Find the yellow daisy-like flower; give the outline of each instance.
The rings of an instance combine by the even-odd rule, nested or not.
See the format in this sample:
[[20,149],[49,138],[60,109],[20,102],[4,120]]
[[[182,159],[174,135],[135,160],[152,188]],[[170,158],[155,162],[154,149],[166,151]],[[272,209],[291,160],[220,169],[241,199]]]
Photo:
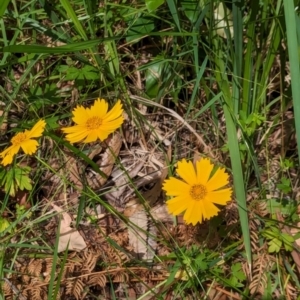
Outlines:
[[122,115],[123,111],[121,102],[122,101],[118,100],[114,107],[108,112],[108,103],[103,99],[98,98],[90,108],[85,108],[82,106],[77,106],[73,111],[73,117],[72,119],[76,125],[62,129],[64,133],[67,133],[66,138],[70,143],[82,142],[86,143],[93,142],[99,139],[102,141],[106,139],[110,133],[112,133],[121,126],[124,120]]
[[186,223],[195,225],[218,214],[220,209],[214,204],[224,205],[231,200],[232,190],[231,188],[224,188],[229,182],[229,175],[226,173],[224,168],[218,168],[215,173],[211,176],[214,166],[209,159],[201,158],[194,167],[193,162],[188,162],[184,159],[178,163],[177,171],[178,175],[184,180],[180,180],[172,177],[164,181],[163,190],[165,190],[168,196],[174,196],[173,198],[167,201],[167,206],[170,213],[176,216],[184,212],[184,219]]
[[22,149],[25,154],[29,154],[30,155],[35,153],[37,149],[38,145],[38,142],[32,138],[38,138],[42,136],[46,123],[44,120],[39,120],[33,127],[31,130],[25,130],[24,132],[20,132],[15,135],[11,140],[12,145],[0,153],[0,158],[2,158],[1,164],[5,166],[12,163],[13,159],[14,156],[19,152],[20,148]]

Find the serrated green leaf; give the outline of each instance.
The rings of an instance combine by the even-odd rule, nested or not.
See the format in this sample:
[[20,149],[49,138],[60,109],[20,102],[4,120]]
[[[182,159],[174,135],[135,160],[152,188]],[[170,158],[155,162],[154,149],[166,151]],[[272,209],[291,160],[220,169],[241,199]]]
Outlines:
[[[7,228],[10,226],[10,223],[7,219],[0,217],[0,233],[2,233]],[[8,231],[11,232],[11,230]]]
[[274,227],[273,227],[270,229],[264,230],[262,233],[262,235],[268,239],[272,239],[278,237],[280,234],[281,233],[278,228]]
[[207,270],[208,268],[208,263],[204,260],[206,259],[206,255],[203,253],[202,253],[198,255],[195,260],[196,267],[203,271]]
[[246,276],[242,268],[242,267],[241,263],[237,263],[233,265],[232,266],[231,268],[232,272],[232,276],[236,277],[238,280],[239,281],[244,281],[246,278]]
[[29,191],[32,190],[32,186],[30,182],[30,178],[26,176],[22,176],[22,179],[21,179],[19,187],[20,187],[20,190],[24,190],[25,189]]
[[279,212],[282,214],[287,215],[291,214],[297,207],[297,205],[296,201],[284,199],[277,199],[271,198],[273,199],[268,199],[268,201],[266,203],[268,211],[272,214]]
[[282,241],[278,239],[275,238],[273,239],[269,242],[268,243],[269,247],[268,249],[269,253],[277,252],[277,254],[280,250],[282,245]]
[[4,187],[5,192],[10,194],[10,195],[14,197],[15,195],[15,191],[16,193],[13,180],[13,169],[10,169],[6,174],[5,178],[4,179],[5,184]]

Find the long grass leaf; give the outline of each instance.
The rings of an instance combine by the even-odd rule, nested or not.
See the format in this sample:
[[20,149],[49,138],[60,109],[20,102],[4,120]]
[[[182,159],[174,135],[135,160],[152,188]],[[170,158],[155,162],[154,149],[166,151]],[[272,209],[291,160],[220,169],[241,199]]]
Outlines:
[[79,33],[83,40],[87,40],[88,38],[85,31],[80,22],[71,4],[68,0],[60,0],[60,1],[62,5],[66,11],[68,15],[71,19],[78,33]]
[[181,27],[178,15],[177,6],[178,8],[176,1],[177,0],[167,0],[167,3],[169,7],[171,13],[174,21],[179,31],[181,31]]
[[241,227],[243,235],[244,244],[248,263],[251,271],[251,268],[252,263],[251,244],[249,226],[248,215],[246,201],[246,197],[244,177],[242,168],[240,152],[239,148],[239,144],[236,127],[234,120],[227,105],[223,106],[226,123],[226,128],[228,140],[229,153],[230,153],[235,192],[237,201]]
[[250,268],[252,267],[252,261],[251,244],[246,199],[245,184],[243,172],[237,132],[236,123],[234,118],[234,114],[231,91],[226,73],[224,62],[222,59],[222,50],[217,38],[215,38],[213,42],[214,44],[216,55],[215,57],[216,67],[215,75],[220,89],[223,93],[225,101],[223,107],[225,118],[229,152],[231,160],[235,194],[238,205],[238,208],[240,220],[247,260]]
[[10,1],[11,0],[2,0],[0,3],[0,17],[2,17],[5,12],[6,9]]
[[300,149],[299,145],[300,137],[300,97],[299,80],[300,76],[299,63],[299,48],[297,36],[297,29],[299,32],[300,28],[296,28],[296,15],[295,11],[294,2],[289,0],[284,0],[284,12],[286,23],[287,38],[289,58],[290,63],[291,81],[291,86],[293,99],[294,111],[294,116],[296,128],[296,133],[298,144],[298,158],[300,161]]

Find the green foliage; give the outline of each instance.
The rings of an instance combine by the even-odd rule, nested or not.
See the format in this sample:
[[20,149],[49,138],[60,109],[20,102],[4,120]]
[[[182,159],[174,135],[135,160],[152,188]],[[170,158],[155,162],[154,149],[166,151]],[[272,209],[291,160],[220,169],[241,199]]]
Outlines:
[[[10,226],[10,222],[5,218],[0,217],[0,234],[3,232]],[[9,231],[10,234],[11,230],[11,228]]]
[[232,286],[241,288],[242,287],[244,286],[244,282],[247,278],[242,268],[242,267],[241,263],[236,263],[231,266],[231,275],[228,281]]
[[280,161],[280,165],[283,171],[286,172],[290,170],[292,168],[294,168],[295,164],[293,160],[288,158],[286,158]]
[[15,196],[17,191],[19,190],[23,191],[24,189],[29,191],[32,190],[31,180],[30,180],[29,176],[31,169],[29,166],[21,167],[17,165],[16,165],[9,169],[4,169],[3,167],[0,171],[0,185],[4,187],[5,192],[12,196]]
[[[70,115],[69,104],[77,101],[72,92],[72,83],[80,93],[80,101],[101,96],[122,97],[130,120],[139,128],[140,114],[135,114],[136,102],[133,106],[131,96],[135,95],[158,100],[161,105],[175,110],[210,145],[218,147],[212,151],[218,158],[218,149],[223,148],[222,160],[231,171],[235,188],[233,199],[238,203],[240,227],[246,252],[245,256],[251,266],[251,256],[256,249],[251,249],[248,213],[252,206],[247,199],[249,188],[260,196],[264,193],[259,181],[269,163],[278,157],[268,157],[270,137],[278,127],[285,123],[285,113],[293,111],[297,126],[296,135],[299,142],[300,107],[298,86],[300,21],[295,2],[290,0],[278,1],[248,1],[150,0],[131,2],[65,0],[55,1],[19,1],[2,0],[0,4],[1,38],[2,43],[0,68],[2,73],[1,100],[6,106],[10,121],[14,123],[20,109],[18,101],[25,103],[24,119],[45,115],[50,130],[46,138],[55,144],[54,149],[66,147],[101,174],[97,164],[74,145],[70,145],[62,141],[59,129],[63,125],[62,120]],[[178,290],[206,288],[203,283],[215,280],[243,294],[245,279],[241,263],[222,257],[228,253],[224,246],[228,241],[227,228],[217,249],[204,249],[194,246],[190,250],[178,248],[167,259],[173,262],[167,284]],[[294,153],[286,159],[282,150],[280,180],[274,184],[281,193],[279,199],[272,198],[266,201],[267,209],[271,216],[278,214],[289,220],[298,221],[297,210],[299,203],[284,196],[296,188],[291,168],[298,167]],[[0,168],[0,184],[8,195],[15,196],[18,190],[32,190],[29,172],[38,170],[15,165],[8,169]],[[269,221],[261,233],[269,247],[269,253],[278,254],[293,251],[293,243],[299,235],[292,236],[282,231],[280,225]],[[4,207],[11,199],[7,196],[3,205],[4,212],[15,208],[15,218],[32,217],[25,207],[20,205]],[[267,282],[268,296],[272,297],[274,283],[286,287],[287,281],[282,284],[274,269]],[[50,298],[60,290],[59,277],[53,267]],[[174,136],[173,160],[183,153],[175,132],[169,134]],[[0,233],[9,228],[10,222],[1,216],[0,221]],[[257,160],[262,158],[266,159],[262,168],[258,168]],[[194,144],[188,145],[188,155],[192,156]],[[287,75],[293,80],[292,89],[286,82]],[[294,74],[287,74],[286,60]],[[2,86],[5,82],[9,82],[10,89],[5,90]],[[90,222],[97,224],[97,217],[91,216]],[[163,122],[169,119],[162,116],[162,125],[169,129]],[[157,108],[149,105],[147,113]],[[186,131],[186,140],[190,140],[190,133]],[[262,145],[256,144],[258,134]],[[50,158],[57,158],[55,150]],[[135,86],[135,80],[141,84]],[[242,259],[239,252],[237,258]]]
[[280,183],[275,186],[280,190],[280,191],[284,193],[288,193],[292,191],[291,184],[291,183],[290,179],[286,177],[282,177],[280,180]]
[[86,65],[81,68],[80,69],[73,66],[61,65],[58,70],[60,72],[65,74],[65,80],[76,80],[74,81],[83,80],[94,80],[99,79],[99,73],[96,68],[88,65]]
[[129,42],[137,42],[141,39],[143,35],[147,35],[153,31],[155,27],[154,18],[150,15],[143,12],[133,7],[132,8],[128,6],[128,8],[124,8],[121,13],[124,17],[124,19],[128,27],[127,32],[126,41]]
[[29,218],[33,215],[30,213],[28,213],[28,211],[24,205],[22,205],[16,204],[16,218],[19,219],[25,215],[26,212],[26,218]]
[[283,232],[277,227],[274,226],[274,223],[267,223],[265,228],[262,232],[262,236],[263,236],[268,240],[268,244],[269,246],[268,251],[271,253],[275,252],[277,253],[284,247],[285,251],[293,251],[294,247],[293,244],[295,240],[295,237]]
[[240,111],[240,122],[244,132],[246,133],[248,137],[251,137],[254,133],[257,127],[258,127],[266,121],[266,117],[262,115],[255,112],[248,115],[247,115],[245,111]]
[[168,258],[175,259],[174,265],[173,265],[168,279],[166,285],[173,282],[174,278],[178,278],[186,282],[186,287],[198,286],[199,282],[203,282],[212,277],[225,283],[230,287],[238,288],[243,287],[246,279],[246,275],[242,269],[241,263],[236,263],[231,266],[230,276],[227,280],[224,270],[221,266],[227,258],[220,258],[218,253],[205,249],[201,249],[197,246],[193,246],[189,249],[180,249],[174,253],[169,255]]
[[282,198],[284,199],[276,198],[270,198],[272,199],[267,199],[266,203],[267,205],[266,207],[271,214],[280,213],[283,215],[290,216],[296,212],[297,210],[297,206],[298,206],[297,202],[290,199],[288,199]]
[[154,11],[159,7],[166,1],[163,0],[145,0],[145,3],[147,8],[149,12],[153,12]]

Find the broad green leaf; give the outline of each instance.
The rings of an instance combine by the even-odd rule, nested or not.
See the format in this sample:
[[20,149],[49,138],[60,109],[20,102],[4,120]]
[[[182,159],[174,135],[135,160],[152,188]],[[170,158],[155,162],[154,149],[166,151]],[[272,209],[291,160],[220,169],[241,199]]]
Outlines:
[[131,42],[134,40],[136,43],[143,35],[147,35],[153,31],[155,27],[153,18],[149,16],[145,16],[145,15],[141,13],[137,13],[128,23],[129,28],[127,32],[126,42]]
[[193,25],[194,24],[197,22],[199,14],[200,14],[202,10],[200,6],[200,1],[198,0],[186,0],[181,2],[182,7],[186,16],[190,21]]
[[154,98],[157,96],[164,82],[165,82],[169,79],[172,74],[172,70],[169,64],[162,56],[157,56],[148,66],[146,72],[146,92],[149,97]]
[[146,6],[149,12],[155,11],[155,10],[165,2],[164,0],[145,0]]

